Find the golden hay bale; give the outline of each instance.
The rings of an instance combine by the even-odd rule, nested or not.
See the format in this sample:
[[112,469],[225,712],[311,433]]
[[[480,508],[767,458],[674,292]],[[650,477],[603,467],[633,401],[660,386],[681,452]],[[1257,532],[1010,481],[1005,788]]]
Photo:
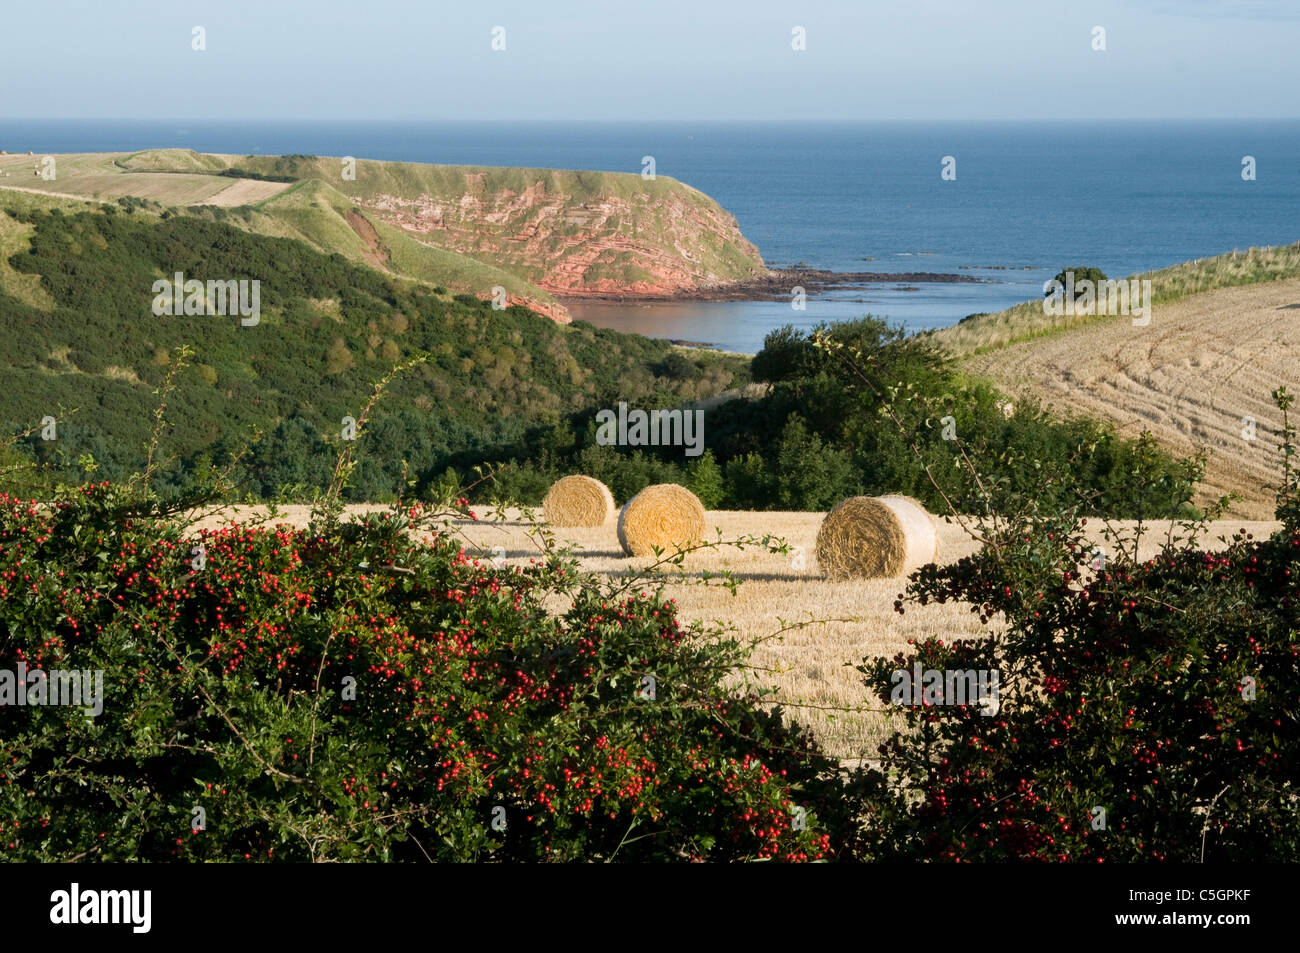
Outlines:
[[549,490],[543,501],[543,512],[546,519],[551,525],[558,527],[590,527],[603,525],[613,517],[615,508],[614,498],[607,486],[600,481],[584,475],[571,475],[556,481]]
[[638,556],[651,554],[655,546],[668,553],[703,541],[706,531],[705,510],[699,499],[690,491],[678,484],[660,484],[647,487],[626,503],[619,514],[617,529],[620,544],[627,555]]
[[816,545],[817,558],[822,571],[831,578],[868,578],[901,576],[938,558],[938,522],[917,500],[901,495],[877,497],[855,497],[844,500],[827,514],[818,533]]

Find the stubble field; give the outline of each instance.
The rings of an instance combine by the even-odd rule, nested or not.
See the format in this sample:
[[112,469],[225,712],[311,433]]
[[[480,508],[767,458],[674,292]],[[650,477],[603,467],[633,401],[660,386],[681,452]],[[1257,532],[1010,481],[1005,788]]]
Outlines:
[[1085,414],[1114,423],[1119,433],[1130,438],[1149,429],[1165,447],[1180,455],[1208,452],[1207,472],[1197,494],[1201,504],[1226,493],[1238,493],[1242,499],[1233,511],[1258,520],[1273,514],[1273,486],[1280,481],[1280,414],[1270,394],[1284,384],[1295,394],[1300,378],[1300,280],[1295,278],[1238,287],[1218,288],[1154,307],[1148,326],[1134,326],[1128,316],[1093,320],[1048,336],[1032,338],[965,358],[968,370],[991,378],[1011,394],[1034,393],[1061,414]]
[[[988,635],[968,604],[908,605],[902,616],[894,610],[894,601],[905,586],[905,579],[830,581],[819,574],[814,544],[823,513],[710,511],[707,525],[722,541],[771,534],[802,550],[802,570],[798,550],[783,556],[755,546],[727,546],[690,553],[682,567],[665,567],[665,593],[677,601],[684,621],[719,622],[742,640],[765,637],[752,657],[754,682],[776,691],[771,699],[784,705],[790,715],[813,730],[824,750],[846,761],[872,760],[888,726],[878,702],[868,697],[854,666],[869,656],[888,656],[907,648],[907,641],[933,635],[948,640]],[[518,510],[508,510],[505,522],[488,522],[484,508],[476,508],[480,521],[459,520],[452,525],[463,538],[468,553],[518,566],[539,555],[538,544],[528,535],[531,525]],[[558,539],[576,544],[583,568],[612,577],[647,568],[653,559],[624,557],[612,522],[602,527],[554,530]],[[1200,542],[1215,550],[1240,529],[1262,538],[1280,525],[1273,522],[1226,521],[1213,524]],[[976,551],[977,545],[955,522],[940,522],[940,561],[947,562]],[[1144,558],[1158,551],[1170,524],[1152,523],[1138,554]],[[304,506],[282,507],[277,521],[300,527],[307,524],[310,510]],[[703,572],[730,571],[740,584],[734,595],[716,581],[700,584]],[[258,511],[243,509],[203,518],[196,526],[210,529],[228,518],[257,518]],[[383,511],[383,506],[349,506],[350,514]],[[1102,545],[1101,524],[1089,521],[1090,535]],[[1118,522],[1112,525],[1131,530],[1133,523]]]

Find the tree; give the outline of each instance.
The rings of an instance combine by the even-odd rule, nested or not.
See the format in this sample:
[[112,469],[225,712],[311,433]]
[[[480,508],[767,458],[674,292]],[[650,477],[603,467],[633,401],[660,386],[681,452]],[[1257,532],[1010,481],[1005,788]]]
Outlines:
[[698,497],[705,508],[711,510],[717,508],[724,498],[726,490],[721,469],[717,464],[712,451],[708,450],[690,465],[688,471],[688,488]]
[[777,503],[784,510],[825,510],[854,491],[854,474],[851,460],[835,448],[825,445],[815,433],[810,433],[799,415],[791,414],[778,441],[776,459]]
[[[1062,287],[1066,287],[1068,275],[1073,275],[1073,280],[1069,282],[1069,286],[1073,287],[1086,280],[1095,283],[1103,282],[1108,279],[1099,268],[1078,266],[1070,268],[1065,268],[1056,275],[1052,282],[1059,282]],[[1044,293],[1044,297],[1049,297],[1056,293],[1050,282]]]
[[295,414],[284,421],[254,448],[252,466],[260,483],[263,496],[272,499],[283,486],[300,486],[311,488],[323,488],[328,486],[332,475],[335,454],[322,438],[318,429],[309,421]]
[[765,509],[770,507],[773,480],[767,470],[763,457],[757,453],[751,452],[727,461],[724,469],[727,485],[730,491],[727,504],[733,509]]

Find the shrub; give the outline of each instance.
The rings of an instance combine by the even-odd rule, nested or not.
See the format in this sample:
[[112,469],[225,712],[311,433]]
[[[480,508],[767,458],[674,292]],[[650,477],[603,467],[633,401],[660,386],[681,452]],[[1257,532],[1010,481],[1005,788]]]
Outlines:
[[[1066,286],[1068,275],[1073,275],[1073,286],[1085,280],[1095,283],[1103,282],[1108,280],[1100,268],[1076,266],[1062,269],[1052,280],[1056,282],[1060,282],[1062,286]],[[1049,297],[1053,291],[1045,289],[1044,295]]]
[[686,486],[696,495],[707,510],[717,509],[725,496],[725,486],[722,473],[715,460],[712,451],[706,451],[688,466],[688,475]]
[[798,414],[791,414],[779,438],[776,449],[777,477],[776,503],[782,510],[827,510],[853,493],[857,485],[850,457],[833,448],[825,446],[817,435],[809,432]]
[[[967,705],[908,704],[897,710],[902,723],[880,751],[893,796],[869,814],[869,856],[940,860],[1172,861],[1176,862],[1290,860],[1300,851],[1300,653],[1296,579],[1300,578],[1300,523],[1294,476],[1288,467],[1278,508],[1284,527],[1265,541],[1238,533],[1221,553],[1203,552],[1195,540],[1203,521],[1177,522],[1153,558],[1138,559],[1141,532],[1107,531],[1109,558],[1094,557],[1079,508],[1013,513],[986,526],[984,549],[947,567],[926,567],[908,584],[908,602],[961,600],[997,631],[988,638],[950,644],[933,636],[891,659],[869,659],[859,669],[876,697],[891,703],[897,672],[987,670],[1001,673],[996,710]],[[1131,459],[1119,463],[1136,499],[1158,499],[1159,472]],[[1293,454],[1288,424],[1286,460]]]
[[[838,814],[832,770],[804,735],[721,682],[744,658],[736,642],[683,629],[671,601],[580,575],[575,561],[553,547],[526,567],[498,568],[463,551],[449,519],[469,517],[404,505],[365,520],[343,521],[326,511],[309,529],[235,523],[189,535],[170,513],[120,487],[105,484],[58,488],[48,507],[6,496],[0,499],[0,669],[103,671],[103,712],[89,720],[76,708],[34,705],[6,708],[0,747],[0,856],[9,861],[316,860],[657,860],[816,859],[835,849],[820,813]],[[544,605],[558,598],[569,607],[554,615]]]
[[729,493],[727,503],[728,507],[735,509],[760,509],[764,508],[761,502],[771,498],[773,478],[768,473],[762,456],[756,453],[749,453],[742,457],[733,458],[725,464],[724,472]]

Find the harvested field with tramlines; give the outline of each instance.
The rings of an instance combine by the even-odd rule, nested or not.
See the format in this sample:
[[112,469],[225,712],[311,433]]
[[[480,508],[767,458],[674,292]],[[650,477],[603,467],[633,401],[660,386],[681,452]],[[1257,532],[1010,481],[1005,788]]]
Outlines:
[[1285,246],[1191,262],[1154,274],[1155,301],[1148,325],[1135,325],[1128,315],[1047,320],[1036,302],[939,332],[934,338],[962,359],[967,371],[989,377],[1010,394],[1033,394],[1062,415],[1083,414],[1112,422],[1120,434],[1131,438],[1146,429],[1176,455],[1208,452],[1207,472],[1195,499],[1201,504],[1233,491],[1243,498],[1233,510],[1244,518],[1260,519],[1272,516],[1279,457],[1280,417],[1271,395],[1280,384],[1295,392],[1300,377],[1300,278],[1295,278],[1299,246]]
[[[893,603],[904,587],[904,579],[827,580],[818,569],[815,543],[824,513],[708,511],[706,519],[710,541],[772,534],[796,548],[789,554],[774,554],[759,546],[724,546],[690,553],[681,567],[665,566],[666,591],[681,607],[683,619],[722,624],[742,640],[765,638],[752,657],[754,681],[776,691],[772,698],[786,705],[794,717],[812,729],[827,752],[847,760],[874,759],[886,725],[877,703],[869,699],[854,666],[868,656],[888,656],[906,649],[908,640],[935,636],[947,640],[987,635],[969,604],[908,605],[901,616]],[[517,510],[506,510],[506,521],[490,523],[487,509],[474,508],[481,521],[458,520],[454,525],[464,536],[468,553],[478,546],[484,559],[503,558],[506,564],[525,564],[540,551],[529,534],[531,526]],[[612,576],[644,568],[654,562],[652,557],[626,558],[619,544],[613,521],[601,527],[555,529],[557,539],[578,545],[580,562],[587,570]],[[1239,530],[1265,537],[1280,525],[1273,522],[1224,521],[1212,524],[1201,544],[1213,551]],[[940,561],[948,563],[978,548],[958,524],[939,519]],[[1140,555],[1145,558],[1157,551],[1170,527],[1165,521],[1147,524]],[[308,522],[309,507],[289,506],[280,508],[279,521],[302,527]],[[245,520],[257,517],[257,511],[234,509],[204,519],[197,526],[210,528],[233,516]],[[715,576],[728,570],[740,584],[733,595]],[[1103,545],[1100,521],[1088,520],[1089,535]],[[348,513],[379,512],[382,506],[351,506]],[[1116,521],[1112,526],[1131,531],[1133,522]],[[705,572],[716,574],[706,585],[701,579]],[[783,626],[797,626],[777,635]]]

